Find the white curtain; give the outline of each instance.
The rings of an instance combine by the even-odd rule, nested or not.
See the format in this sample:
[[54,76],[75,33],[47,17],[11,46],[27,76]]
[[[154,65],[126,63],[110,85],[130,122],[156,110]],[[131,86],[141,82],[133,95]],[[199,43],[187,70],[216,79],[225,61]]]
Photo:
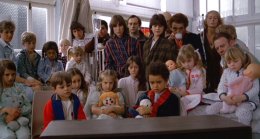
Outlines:
[[89,0],[81,0],[80,12],[79,13],[78,22],[82,24],[85,28],[86,33],[91,33],[93,32],[92,17],[92,13],[90,7]]
[[80,1],[80,9],[78,18],[78,22],[82,24],[85,28],[85,31],[88,33],[92,32],[92,14],[90,8],[89,0],[63,0],[62,5],[61,12],[61,16],[59,26],[59,40],[65,38],[66,38],[71,41],[71,37],[70,26],[75,17],[77,6]]

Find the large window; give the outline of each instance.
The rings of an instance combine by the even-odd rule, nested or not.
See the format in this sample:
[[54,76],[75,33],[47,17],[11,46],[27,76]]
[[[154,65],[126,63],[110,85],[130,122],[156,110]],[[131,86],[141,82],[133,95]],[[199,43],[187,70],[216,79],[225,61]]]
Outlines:
[[255,11],[256,13],[260,13],[260,1],[259,0],[255,0]]
[[235,15],[243,15],[248,14],[248,0],[234,0],[234,7]]
[[[256,39],[255,42],[255,49],[256,47],[255,55],[259,61],[260,59],[260,39]],[[259,24],[255,26],[255,38],[260,38],[260,24]]]
[[[48,40],[54,40],[56,39],[52,36],[48,35],[51,31],[49,30],[55,26],[55,22],[51,22],[49,21],[54,21],[49,17],[53,17],[49,15],[55,14],[47,11],[53,6],[45,4],[35,3],[29,4],[29,2],[27,1],[15,1],[17,0],[11,1],[6,1],[6,0],[0,2],[0,21],[5,20],[11,20],[15,23],[16,27],[16,28],[13,39],[11,43],[14,47],[14,49],[22,49],[21,36],[21,34],[25,31],[31,31],[35,33],[37,38],[36,47],[37,50],[41,50],[44,43]],[[56,32],[52,30],[53,34],[54,33]],[[31,7],[31,9],[28,8]]]

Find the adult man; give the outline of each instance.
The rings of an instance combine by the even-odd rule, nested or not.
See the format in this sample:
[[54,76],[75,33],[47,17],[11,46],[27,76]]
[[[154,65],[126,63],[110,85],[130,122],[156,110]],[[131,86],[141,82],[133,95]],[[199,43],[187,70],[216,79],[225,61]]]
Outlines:
[[225,53],[229,47],[234,47],[232,46],[238,47],[244,51],[244,52],[248,54],[250,58],[253,63],[259,63],[259,61],[252,55],[253,54],[249,52],[247,48],[244,48],[239,45],[237,45],[236,41],[228,34],[224,32],[219,32],[221,33],[217,33],[215,37],[213,39],[214,47],[218,53],[221,57],[221,59],[220,63],[223,68],[225,64],[224,63],[224,59],[223,57]]
[[108,32],[108,25],[106,21],[105,20],[101,20],[101,28],[98,34],[98,43],[102,43],[103,45],[104,47],[106,42],[109,38],[110,38]]
[[130,36],[138,40],[141,46],[143,46],[144,42],[148,39],[144,36],[144,34],[141,30],[141,20],[138,16],[134,15],[131,15],[128,19],[128,24],[129,32]]

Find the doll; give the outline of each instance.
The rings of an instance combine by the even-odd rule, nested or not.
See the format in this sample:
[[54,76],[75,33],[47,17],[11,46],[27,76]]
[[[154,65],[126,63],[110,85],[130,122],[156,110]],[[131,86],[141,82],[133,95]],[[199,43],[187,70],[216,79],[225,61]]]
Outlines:
[[[140,101],[140,104],[138,108],[134,109],[130,108],[132,109],[129,109],[129,111],[130,115],[134,117],[135,118],[140,118],[149,117],[151,113],[152,108],[152,104],[150,100],[148,99],[144,99]],[[143,115],[140,115],[139,111],[139,107],[140,109],[141,107],[145,107],[147,111],[147,114]]]

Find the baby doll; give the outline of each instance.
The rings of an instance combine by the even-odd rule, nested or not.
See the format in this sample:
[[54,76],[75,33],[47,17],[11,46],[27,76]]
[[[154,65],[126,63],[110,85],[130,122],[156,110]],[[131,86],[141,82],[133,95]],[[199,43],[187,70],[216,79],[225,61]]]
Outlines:
[[[109,107],[112,106],[120,105],[119,104],[119,98],[117,94],[113,92],[103,92],[99,98],[99,101],[98,106],[101,107],[102,110],[104,110]],[[113,112],[111,113],[110,113],[107,115],[114,118],[118,116]],[[100,116],[99,119],[102,119]]]
[[[136,118],[140,118],[149,117],[151,113],[151,108],[152,104],[150,100],[148,99],[144,99],[140,101],[140,106],[136,109],[129,109],[129,111],[130,115]],[[147,111],[147,114],[143,115],[140,115],[139,110],[141,107],[145,107]]]
[[[234,80],[228,84],[227,83],[228,89],[228,95],[234,96],[235,95],[243,94],[244,93],[250,89],[251,89],[253,85],[253,81],[258,78],[260,77],[260,71],[259,73],[260,67],[260,65],[258,64],[249,64],[245,70],[243,72],[243,76],[240,76],[238,77]],[[223,106],[221,110],[220,109],[221,113],[233,113],[235,111],[236,107],[235,105],[228,105],[227,103],[223,102]]]
[[174,70],[175,68],[176,70],[176,63],[172,60],[167,60],[165,63],[167,67],[170,72]]

